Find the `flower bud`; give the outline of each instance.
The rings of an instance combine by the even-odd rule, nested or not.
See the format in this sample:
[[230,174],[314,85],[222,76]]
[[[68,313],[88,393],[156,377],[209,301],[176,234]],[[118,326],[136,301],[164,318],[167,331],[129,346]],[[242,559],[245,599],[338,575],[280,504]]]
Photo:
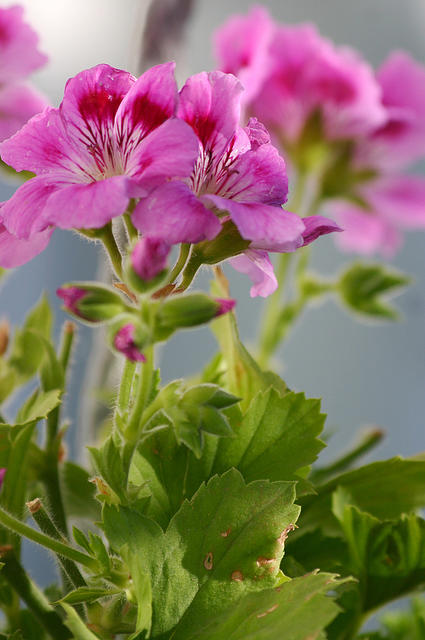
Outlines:
[[64,302],[65,309],[80,319],[90,323],[104,322],[109,320],[122,313],[126,309],[125,304],[119,295],[107,287],[102,285],[82,283],[65,285],[57,290],[57,294]]
[[150,343],[150,336],[148,328],[139,321],[138,317],[130,314],[125,314],[116,319],[110,328],[109,337],[111,345],[115,351],[117,351],[133,362],[144,362],[146,359],[142,352],[143,348]]
[[195,293],[184,296],[177,296],[167,300],[160,307],[157,317],[158,324],[160,329],[173,329],[197,326],[208,322],[218,316],[231,310],[235,305],[235,301],[228,299],[214,299],[203,293]]
[[7,468],[0,468],[0,488],[2,487],[7,470]]
[[128,261],[126,270],[129,282],[132,288],[141,293],[144,293],[157,287],[161,284],[167,272],[167,259],[171,249],[170,245],[158,238],[144,237],[137,242]]

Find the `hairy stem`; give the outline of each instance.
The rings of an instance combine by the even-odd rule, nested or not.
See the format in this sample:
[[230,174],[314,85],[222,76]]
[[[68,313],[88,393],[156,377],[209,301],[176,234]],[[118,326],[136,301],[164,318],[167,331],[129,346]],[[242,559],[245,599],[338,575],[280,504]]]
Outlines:
[[44,595],[30,579],[23,568],[17,560],[11,547],[4,547],[0,549],[0,559],[3,564],[2,571],[2,575],[9,583],[54,640],[65,640],[72,638],[72,634],[68,628],[64,625],[61,619]]
[[135,395],[135,402],[124,434],[127,441],[132,443],[136,442],[140,431],[141,420],[144,410],[148,403],[152,388],[152,380],[154,368],[154,351],[153,344],[145,349],[146,362],[140,364],[138,386]]
[[62,542],[34,529],[12,516],[0,507],[0,524],[1,524],[15,533],[28,539],[60,555],[86,567],[91,570],[96,571],[98,567],[95,559],[85,553],[81,552],[67,544]]
[[112,227],[112,223],[108,223],[99,231],[98,236],[102,241],[105,248],[108,254],[114,271],[118,279],[123,280],[122,256],[113,233]]

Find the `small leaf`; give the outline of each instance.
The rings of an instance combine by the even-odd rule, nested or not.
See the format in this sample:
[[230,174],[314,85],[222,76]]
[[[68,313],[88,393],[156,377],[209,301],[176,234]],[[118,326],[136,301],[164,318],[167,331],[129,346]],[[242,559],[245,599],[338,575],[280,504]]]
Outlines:
[[55,389],[45,392],[36,390],[25,403],[17,414],[16,421],[17,424],[25,424],[31,422],[37,422],[42,419],[44,419],[61,403],[61,390],[57,389]]
[[353,263],[342,275],[338,284],[338,290],[342,300],[352,310],[364,316],[379,319],[393,320],[398,318],[398,311],[385,301],[388,297],[394,295],[400,288],[410,284],[410,279],[403,274],[394,270],[390,270],[385,266],[377,264],[371,264]]
[[87,602],[93,602],[99,599],[121,593],[121,590],[117,589],[108,589],[101,587],[81,587],[66,594],[59,602],[62,603],[67,603],[71,605]]

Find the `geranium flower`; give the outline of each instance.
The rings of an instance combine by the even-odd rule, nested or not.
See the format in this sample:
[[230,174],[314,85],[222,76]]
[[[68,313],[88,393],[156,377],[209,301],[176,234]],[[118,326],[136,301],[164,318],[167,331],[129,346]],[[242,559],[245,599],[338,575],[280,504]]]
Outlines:
[[364,204],[360,206],[340,200],[332,206],[332,211],[345,229],[338,239],[339,246],[343,249],[365,254],[379,253],[390,258],[402,244],[402,230],[425,229],[425,179],[421,176],[403,174],[406,168],[425,155],[425,68],[405,53],[397,52],[390,55],[377,72],[377,78],[382,91],[382,102],[386,110],[386,120],[384,124],[356,142],[354,162],[356,168],[369,170],[374,177],[357,186],[356,193]]
[[137,80],[130,74],[103,64],[82,72],[67,82],[63,101],[58,109],[49,108],[33,118],[16,135],[0,145],[3,160],[19,171],[24,170],[32,171],[37,176],[23,185],[2,208],[3,225],[18,238],[27,238],[51,226],[63,228],[99,228],[126,211],[130,198],[146,194],[149,187],[171,176],[187,176],[191,172],[197,152],[197,141],[190,127],[173,116],[176,107],[177,95],[173,63],[168,63],[150,69]]
[[6,139],[22,127],[29,118],[43,110],[48,104],[46,98],[28,84],[22,82],[29,74],[46,63],[47,58],[38,48],[38,37],[35,31],[23,20],[23,8],[19,6],[13,6],[8,8],[0,8],[0,141]]
[[[178,115],[192,126],[199,141],[198,159],[190,178],[185,181],[172,181],[157,188],[149,197],[140,201],[133,214],[133,222],[144,234],[160,238],[169,243],[195,243],[216,237],[222,230],[222,223],[231,220],[249,247],[248,257],[254,255],[256,264],[267,261],[267,267],[262,273],[270,273],[267,251],[285,252],[293,251],[305,244],[306,225],[298,216],[282,209],[282,204],[287,201],[288,183],[284,161],[270,141],[270,137],[264,126],[255,119],[251,119],[245,128],[239,126],[242,86],[234,76],[219,71],[192,76],[180,92]],[[339,229],[336,224],[327,220],[328,226],[321,224],[318,235]],[[271,289],[270,285],[254,289],[262,295]],[[242,265],[241,260],[234,264]]]
[[246,109],[260,118],[279,140],[292,141],[297,139],[309,117],[316,111],[320,112],[326,136],[331,139],[344,138],[366,132],[383,123],[385,115],[380,99],[380,92],[371,69],[358,53],[347,47],[336,47],[329,41],[321,37],[313,25],[307,24],[292,26],[276,24],[265,9],[256,6],[245,16],[235,16],[223,25],[215,34],[215,50],[221,69],[239,76],[250,89]]

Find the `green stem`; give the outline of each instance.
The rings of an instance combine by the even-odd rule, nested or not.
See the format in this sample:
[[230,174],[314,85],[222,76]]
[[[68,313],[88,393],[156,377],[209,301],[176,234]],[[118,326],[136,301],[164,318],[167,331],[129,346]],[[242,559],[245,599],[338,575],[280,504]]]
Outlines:
[[118,395],[117,408],[121,411],[128,411],[129,405],[131,398],[131,394],[134,377],[136,369],[136,363],[126,359],[124,366]]
[[[68,543],[57,528],[39,499],[38,498],[26,504],[33,518],[42,532],[49,536],[66,544]],[[64,573],[72,587],[76,588],[87,585],[80,571],[74,562],[58,554],[58,560]]]
[[284,290],[287,283],[289,269],[293,255],[284,253],[279,256],[279,260],[276,275],[278,283],[278,289],[268,298],[264,314],[260,336],[260,349],[258,357],[258,361],[261,367],[266,368],[275,348],[273,337],[281,311],[281,303]]
[[102,241],[111,261],[113,269],[118,279],[123,280],[122,256],[113,233],[112,227],[112,223],[108,223],[99,232],[98,236]]
[[95,572],[98,568],[97,561],[90,556],[75,549],[69,545],[44,534],[30,527],[16,518],[12,516],[0,507],[0,524],[1,524],[15,533],[28,539],[60,555],[86,567]]
[[4,547],[0,551],[0,556],[1,562],[5,564],[2,568],[2,576],[6,578],[10,584],[50,635],[55,640],[65,640],[72,638],[72,634],[68,628],[64,625],[61,619],[44,595],[30,579],[23,568],[17,560],[12,550]]
[[190,251],[192,245],[186,243],[182,243],[180,247],[180,252],[177,261],[170,274],[167,280],[167,284],[174,283],[177,278],[185,266],[189,257]]
[[76,326],[72,321],[67,321],[64,325],[62,334],[62,338],[59,355],[59,362],[61,363],[65,376],[68,369],[71,354],[75,336],[76,330]]
[[145,352],[146,362],[140,364],[138,385],[135,396],[135,401],[124,435],[126,440],[131,443],[136,443],[140,432],[141,420],[143,412],[147,405],[152,388],[152,382],[154,367],[154,347],[152,345],[146,348]]
[[202,263],[201,263],[197,257],[192,254],[192,257],[187,262],[182,275],[182,281],[179,287],[179,291],[183,291],[187,289],[191,284]]
[[137,230],[134,226],[131,219],[131,211],[130,210],[123,215],[124,224],[127,234],[128,238],[131,243],[135,243],[138,239],[139,238],[139,234]]

